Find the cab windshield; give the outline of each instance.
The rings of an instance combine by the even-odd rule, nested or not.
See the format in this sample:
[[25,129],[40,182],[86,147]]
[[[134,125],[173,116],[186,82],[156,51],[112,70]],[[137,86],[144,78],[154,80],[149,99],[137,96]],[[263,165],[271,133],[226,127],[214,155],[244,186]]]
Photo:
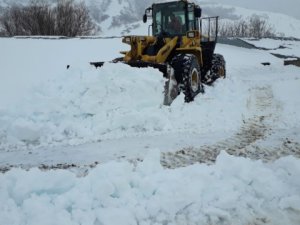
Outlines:
[[172,4],[164,4],[154,5],[153,8],[153,35],[156,36],[162,35],[165,36],[182,35],[186,33],[188,28],[186,21],[186,16],[185,11],[186,4],[183,2],[172,2]]

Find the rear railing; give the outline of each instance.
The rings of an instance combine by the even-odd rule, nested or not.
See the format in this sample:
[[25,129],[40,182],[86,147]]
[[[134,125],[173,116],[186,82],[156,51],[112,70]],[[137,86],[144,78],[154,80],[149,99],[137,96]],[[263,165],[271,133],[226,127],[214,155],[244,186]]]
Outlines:
[[204,17],[199,19],[199,30],[201,34],[201,41],[212,41],[216,42],[218,37],[218,21],[219,17],[217,16],[213,17]]

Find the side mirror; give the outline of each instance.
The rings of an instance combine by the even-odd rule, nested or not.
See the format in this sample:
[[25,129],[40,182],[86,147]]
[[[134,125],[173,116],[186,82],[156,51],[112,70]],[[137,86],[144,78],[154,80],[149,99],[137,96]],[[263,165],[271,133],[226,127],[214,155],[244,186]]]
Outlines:
[[145,13],[143,16],[143,22],[146,23],[147,21],[147,15]]
[[200,18],[202,14],[202,9],[199,7],[195,7],[194,12],[196,18]]

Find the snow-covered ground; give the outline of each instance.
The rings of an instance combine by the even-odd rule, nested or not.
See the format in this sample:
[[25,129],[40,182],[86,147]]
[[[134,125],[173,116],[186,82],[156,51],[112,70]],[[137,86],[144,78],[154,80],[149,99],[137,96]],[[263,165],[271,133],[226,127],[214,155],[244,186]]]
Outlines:
[[[189,224],[300,224],[300,159],[300,68],[293,66],[283,66],[283,60],[275,57],[267,51],[240,48],[219,44],[216,51],[224,55],[227,65],[227,78],[216,81],[214,85],[205,87],[205,94],[197,96],[194,102],[186,104],[181,94],[170,106],[162,106],[164,79],[157,70],[131,68],[122,64],[108,64],[97,70],[87,62],[109,60],[119,56],[119,51],[129,49],[118,39],[75,39],[57,40],[1,38],[0,43],[0,169],[7,172],[0,175],[0,224]],[[291,53],[297,55],[299,43],[295,42],[290,48]],[[261,47],[276,46],[267,39]],[[261,62],[271,62],[270,66],[264,67]],[[68,170],[51,170],[51,168],[68,168]]]
[[250,39],[243,39],[246,41],[256,46],[256,47],[260,47],[269,49],[269,52],[272,53],[278,54],[290,57],[293,57],[300,58],[300,43],[299,41],[287,40],[282,40],[264,39],[260,40]]

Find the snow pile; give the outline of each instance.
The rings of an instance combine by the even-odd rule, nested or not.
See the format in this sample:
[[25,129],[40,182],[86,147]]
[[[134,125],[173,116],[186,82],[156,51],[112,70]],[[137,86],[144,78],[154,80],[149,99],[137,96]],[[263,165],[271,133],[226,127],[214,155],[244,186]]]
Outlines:
[[[99,46],[99,50],[104,45],[112,46],[112,50],[124,48],[119,39],[113,40],[81,40],[77,39],[65,40],[25,40],[3,39],[3,48],[8,48],[15,44],[19,51],[17,58],[12,53],[6,57],[2,54],[4,76],[2,101],[0,105],[0,149],[18,149],[36,146],[37,147],[53,145],[75,145],[111,139],[157,135],[182,132],[203,134],[220,131],[229,133],[238,128],[246,111],[246,102],[247,92],[240,91],[247,89],[242,81],[234,77],[216,82],[214,87],[206,87],[206,95],[199,95],[192,104],[185,104],[181,94],[170,107],[162,106],[164,84],[165,80],[159,71],[151,68],[140,69],[130,67],[121,63],[117,64],[106,63],[101,69],[96,69],[87,63],[94,60],[98,51],[92,50],[96,42]],[[32,58],[26,57],[28,50],[39,46]],[[21,67],[11,67],[15,61]],[[59,54],[54,54],[57,52],[50,49],[59,49]],[[70,69],[65,68],[69,61]],[[90,48],[91,56],[87,53]],[[19,86],[21,88],[16,88],[15,83]],[[81,50],[84,55],[79,55]],[[36,63],[31,63],[33,58]],[[105,55],[103,51],[99,53]]]
[[292,157],[283,158],[271,164],[264,164],[259,161],[254,162],[247,159],[232,157],[223,152],[219,156],[214,166],[196,165],[174,170],[165,170],[161,168],[159,161],[159,151],[152,150],[145,160],[134,168],[132,164],[125,162],[112,162],[97,167],[84,177],[77,177],[69,171],[50,171],[46,173],[33,168],[29,171],[14,169],[0,177],[0,224],[21,225],[30,225],[41,224],[50,225],[55,224],[114,225],[123,224],[127,225],[138,224],[261,224],[286,224],[295,225],[300,223],[300,168],[299,160]]
[[[238,99],[234,99],[233,95],[237,91],[232,88],[228,88],[233,81],[229,80],[220,81],[214,88],[208,87],[205,95],[197,97],[194,104],[184,104],[183,95],[178,98],[171,107],[162,106],[164,80],[160,72],[154,69],[145,69],[131,68],[123,64],[108,64],[98,70],[88,66],[74,67],[34,87],[31,94],[25,97],[23,101],[15,107],[2,109],[0,120],[2,125],[0,129],[2,136],[2,147],[7,149],[13,147],[25,147],[29,145],[44,146],[55,144],[68,144],[75,145],[90,142],[115,138],[151,135],[172,132],[207,132],[225,128],[229,131],[239,126],[241,118],[241,112],[245,111],[245,106],[237,109],[234,113],[229,111],[231,107],[224,108],[221,102],[225,102],[233,107],[237,101],[243,102],[243,95]],[[237,118],[236,123],[232,123],[233,118]],[[229,116],[224,117],[222,112]],[[215,120],[210,120],[213,116]]]
[[[158,81],[162,78],[159,72],[153,70],[150,75],[144,76],[139,69],[133,69],[121,64],[119,65],[109,65],[100,70],[89,67],[84,71],[75,67],[70,69],[56,77],[39,84],[25,100],[17,106],[19,110],[13,108],[10,113],[2,114],[9,117],[2,121],[7,123],[7,128],[1,127],[8,137],[15,138],[24,142],[47,142],[69,140],[75,138],[82,139],[92,137],[97,133],[99,139],[101,134],[105,134],[115,130],[124,130],[129,127],[133,129],[141,129],[138,124],[143,123],[147,126],[147,122],[140,119],[143,108],[148,108],[156,99],[160,97],[163,88]],[[136,111],[131,113],[129,110],[132,106]],[[144,88],[146,83],[149,88]],[[149,100],[148,96],[153,96]],[[142,80],[139,78],[143,76]]]
[[122,44],[121,39],[95,39],[83,40],[79,39],[53,40],[31,39],[7,38],[0,38],[0,65],[1,71],[0,75],[1,79],[0,88],[0,109],[10,107],[18,104],[23,101],[23,97],[29,95],[33,86],[37,86],[42,82],[48,79],[53,79],[54,76],[60,76],[65,70],[67,65],[71,65],[74,66],[95,61],[108,61],[120,56],[118,51],[128,49],[128,46]]

